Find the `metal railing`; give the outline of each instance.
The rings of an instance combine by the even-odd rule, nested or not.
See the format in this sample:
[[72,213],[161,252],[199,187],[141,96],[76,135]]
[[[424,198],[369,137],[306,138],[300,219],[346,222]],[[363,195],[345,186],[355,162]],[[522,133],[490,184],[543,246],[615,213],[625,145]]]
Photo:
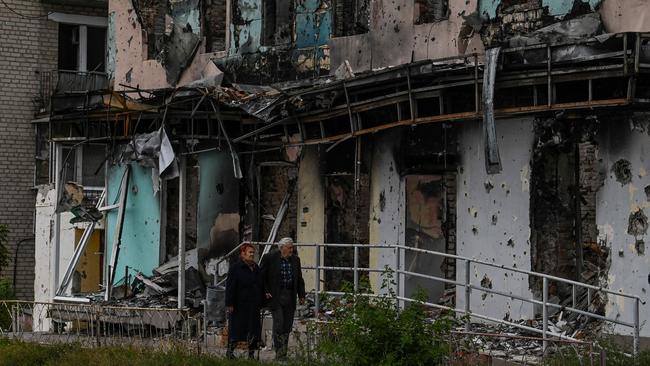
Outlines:
[[[303,270],[311,270],[315,272],[314,285],[315,293],[314,300],[314,313],[317,318],[320,312],[320,294],[343,295],[341,292],[321,290],[322,274],[326,271],[346,271],[353,272],[353,288],[355,293],[359,293],[359,273],[384,273],[386,268],[359,267],[359,253],[360,249],[381,251],[390,250],[395,251],[393,271],[396,275],[396,287],[397,299],[403,302],[413,302],[417,300],[404,296],[401,288],[402,276],[411,276],[458,286],[464,288],[464,308],[459,308],[428,302],[423,303],[427,306],[466,315],[466,332],[471,330],[471,318],[474,318],[514,327],[542,335],[544,351],[551,337],[570,340],[574,338],[549,330],[549,309],[553,308],[609,323],[631,328],[633,335],[633,354],[637,354],[639,350],[640,330],[640,304],[644,303],[638,296],[538,272],[501,265],[457,255],[399,245],[320,243],[293,243],[297,247],[315,248],[314,259],[315,266],[303,266]],[[542,306],[542,329],[477,313],[471,309],[472,298],[471,294],[472,290],[479,291]],[[484,266],[512,273],[517,273],[542,279],[542,299],[520,296],[505,289],[484,287],[471,282],[471,270],[477,266]],[[451,259],[465,264],[463,278],[454,280],[405,270],[400,259],[408,251]],[[627,321],[603,315],[589,309],[595,293],[601,293],[633,302],[632,319]],[[322,266],[321,250],[325,248],[353,248],[353,266]],[[549,281],[566,284],[572,288],[572,297],[571,306],[564,306],[549,301]],[[580,289],[587,292],[587,305],[585,309],[578,308],[577,294]],[[217,262],[223,262],[239,249],[243,242]],[[261,246],[274,244],[262,242],[246,242],[251,244]],[[222,284],[226,279],[222,280],[214,284]]]
[[87,346],[128,345],[158,348],[163,348],[174,345],[198,346],[202,319],[191,315],[188,310],[161,308],[141,308],[97,305],[52,303],[11,300],[2,300],[0,304],[0,337],[15,339],[23,341],[53,344],[58,343],[77,343]]
[[35,99],[38,108],[40,112],[49,112],[52,101],[52,96],[68,93],[94,91],[108,88],[108,74],[101,72],[93,72],[89,71],[85,72],[72,70],[45,70],[43,71],[38,71],[39,85],[40,83],[39,93]]

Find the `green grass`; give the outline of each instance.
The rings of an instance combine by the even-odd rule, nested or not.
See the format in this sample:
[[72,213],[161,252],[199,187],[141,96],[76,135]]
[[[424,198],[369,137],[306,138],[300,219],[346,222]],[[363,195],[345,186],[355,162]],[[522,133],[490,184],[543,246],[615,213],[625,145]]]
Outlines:
[[68,365],[72,366],[82,365],[105,366],[165,366],[169,365],[206,366],[234,366],[275,365],[271,363],[252,361],[244,359],[228,360],[212,355],[194,353],[179,349],[167,351],[158,351],[128,347],[114,347],[84,348],[76,344],[56,345],[45,345],[0,339],[0,366],[7,366],[33,366]]

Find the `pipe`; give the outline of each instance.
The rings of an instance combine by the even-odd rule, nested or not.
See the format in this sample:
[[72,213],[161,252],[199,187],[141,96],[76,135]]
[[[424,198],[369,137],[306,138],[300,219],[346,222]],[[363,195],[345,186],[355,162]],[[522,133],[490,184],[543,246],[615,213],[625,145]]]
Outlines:
[[14,255],[13,262],[13,282],[12,286],[15,292],[17,279],[16,280],[17,266],[17,261],[19,249],[22,243],[23,243],[29,240],[35,240],[35,237],[29,237],[21,240],[17,242]]

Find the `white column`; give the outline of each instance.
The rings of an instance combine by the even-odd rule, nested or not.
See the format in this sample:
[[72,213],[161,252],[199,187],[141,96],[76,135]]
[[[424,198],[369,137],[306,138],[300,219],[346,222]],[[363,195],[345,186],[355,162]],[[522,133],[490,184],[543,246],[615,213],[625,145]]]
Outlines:
[[79,25],[79,37],[78,60],[78,70],[83,72],[87,71],[87,25]]
[[178,251],[179,249],[178,258],[178,308],[181,309],[184,307],[185,299],[185,238],[186,234],[185,215],[186,177],[186,157],[182,155],[179,159],[180,165],[179,188],[179,212]]

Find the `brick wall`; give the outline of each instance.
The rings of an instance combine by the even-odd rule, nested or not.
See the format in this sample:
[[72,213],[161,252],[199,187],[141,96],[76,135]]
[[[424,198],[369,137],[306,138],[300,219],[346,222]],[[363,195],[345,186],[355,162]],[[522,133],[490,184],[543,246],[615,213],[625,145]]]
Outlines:
[[580,171],[580,189],[582,197],[585,200],[581,203],[582,225],[582,241],[583,245],[591,244],[597,242],[598,229],[596,223],[596,194],[600,185],[599,178],[597,152],[597,145],[590,142],[583,142],[579,144],[581,170]]
[[[263,167],[261,174],[261,216],[268,215],[275,217],[286,194],[288,187],[289,179],[297,176],[297,168],[293,167]],[[276,240],[285,237],[291,237],[296,241],[297,223],[297,188],[291,197],[286,215],[279,228]],[[266,241],[273,225],[273,220],[261,219],[259,240]]]
[[[82,9],[66,6],[50,6],[35,0],[5,0],[6,5],[26,17],[20,17],[0,3],[0,178],[0,223],[9,226],[9,248],[12,258],[18,241],[33,236],[33,220],[35,201],[35,192],[32,188],[33,181],[35,146],[34,129],[30,122],[33,118],[36,111],[33,101],[39,90],[38,70],[51,70],[57,67],[57,46],[58,24],[45,19],[48,11],[94,15],[105,15],[105,9]],[[16,263],[16,292],[20,299],[33,299],[34,263],[34,244],[32,240],[21,244]],[[1,270],[0,277],[13,279],[13,258],[8,267]]]

